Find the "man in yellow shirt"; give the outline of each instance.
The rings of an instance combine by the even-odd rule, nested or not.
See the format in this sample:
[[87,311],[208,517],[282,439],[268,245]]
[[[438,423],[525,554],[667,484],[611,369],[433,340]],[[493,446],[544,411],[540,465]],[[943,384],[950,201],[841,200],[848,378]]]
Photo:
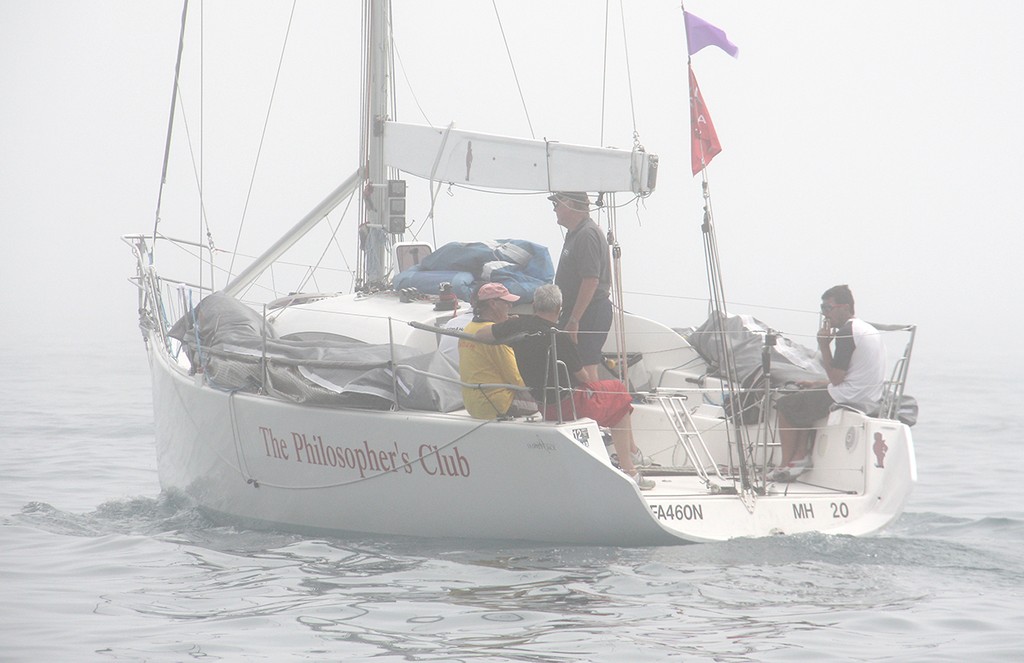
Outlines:
[[[494,384],[525,386],[518,369],[514,353],[509,345],[491,345],[460,338],[459,343],[459,366],[461,382],[475,385]],[[517,391],[508,387],[462,387],[463,399],[467,410],[473,417],[484,419],[531,414],[538,410],[527,390]],[[512,294],[501,283],[485,283],[475,295],[474,318],[464,329],[465,334],[474,334],[482,328],[507,320],[513,304],[520,297]]]

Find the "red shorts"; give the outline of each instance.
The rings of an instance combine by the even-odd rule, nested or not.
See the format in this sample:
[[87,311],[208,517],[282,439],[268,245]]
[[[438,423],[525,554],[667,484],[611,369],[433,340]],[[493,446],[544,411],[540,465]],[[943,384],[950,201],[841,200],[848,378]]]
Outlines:
[[594,419],[601,427],[615,427],[625,415],[632,412],[632,398],[624,384],[617,380],[601,380],[573,389],[572,402],[567,398],[557,405],[549,405],[544,412],[545,420],[557,420],[559,404],[562,411],[562,419],[573,419],[573,407],[575,407],[575,416],[579,418],[585,417]]

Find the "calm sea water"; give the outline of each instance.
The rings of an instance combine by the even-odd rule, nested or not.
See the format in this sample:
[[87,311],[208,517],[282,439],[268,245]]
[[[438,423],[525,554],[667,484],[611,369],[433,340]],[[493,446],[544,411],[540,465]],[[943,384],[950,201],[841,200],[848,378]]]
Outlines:
[[148,376],[140,339],[127,335],[122,343],[92,344],[69,350],[43,343],[7,345],[0,351],[0,642],[2,661],[182,661],[194,659],[238,661],[656,661],[661,660],[1024,661],[1024,489],[1018,471],[1022,457],[1019,375],[1008,366],[995,376],[917,357],[909,389],[922,404],[916,435],[920,481],[905,514],[882,535],[860,539],[814,535],[647,549],[508,545],[485,542],[368,537],[326,539],[216,527],[194,511],[161,495],[156,475]]

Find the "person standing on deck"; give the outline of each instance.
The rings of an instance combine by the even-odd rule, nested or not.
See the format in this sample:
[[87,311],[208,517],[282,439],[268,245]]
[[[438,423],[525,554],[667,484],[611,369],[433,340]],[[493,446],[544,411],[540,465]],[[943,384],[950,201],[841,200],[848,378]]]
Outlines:
[[[823,293],[821,307],[824,323],[817,335],[822,365],[828,377],[826,381],[805,381],[797,383],[803,390],[782,397],[776,405],[782,457],[779,466],[769,477],[772,481],[785,482],[792,481],[810,466],[810,428],[819,420],[826,417],[834,404],[846,405],[870,414],[876,411],[881,399],[885,372],[885,348],[877,328],[855,317],[854,299],[848,285],[836,285]],[[834,340],[836,346],[834,354],[831,347]]]
[[613,314],[609,297],[611,274],[609,247],[607,239],[589,214],[590,200],[586,192],[556,192],[547,198],[552,201],[558,224],[566,228],[567,232],[556,272],[555,281],[563,294],[563,309],[559,322],[560,327],[570,334],[577,345],[580,357],[590,381],[598,381],[597,366],[602,362],[602,350],[612,324]]

